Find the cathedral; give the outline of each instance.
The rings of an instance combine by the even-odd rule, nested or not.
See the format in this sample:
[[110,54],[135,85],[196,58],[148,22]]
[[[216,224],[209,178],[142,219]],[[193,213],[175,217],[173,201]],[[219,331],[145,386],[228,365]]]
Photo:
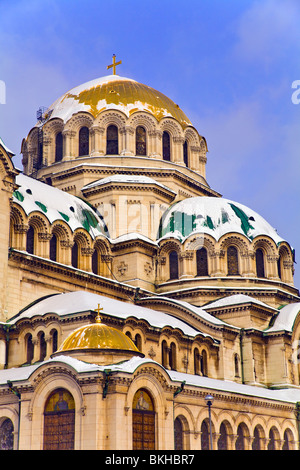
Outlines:
[[118,75],[115,55],[106,76],[82,84],[65,93],[47,108],[39,108],[36,123],[21,143],[23,171],[14,166],[12,151],[5,146],[5,135],[0,138],[0,212],[1,224],[0,257],[0,448],[20,450],[189,450],[295,450],[299,448],[300,412],[300,295],[293,281],[295,254],[291,245],[259,214],[238,202],[226,199],[207,182],[206,169],[208,143],[177,104],[150,86]]

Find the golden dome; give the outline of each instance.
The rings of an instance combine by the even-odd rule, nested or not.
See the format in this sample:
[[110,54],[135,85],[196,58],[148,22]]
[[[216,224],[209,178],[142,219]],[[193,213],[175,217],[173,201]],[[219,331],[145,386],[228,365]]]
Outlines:
[[75,330],[66,338],[57,352],[62,352],[78,350],[114,350],[139,352],[132,340],[122,332],[112,327],[107,326],[99,321],[96,321],[96,323],[83,326]]
[[72,115],[81,111],[88,112],[95,117],[103,111],[110,109],[117,109],[123,112],[128,117],[135,112],[140,111],[144,111],[150,113],[159,121],[164,117],[173,117],[181,124],[183,128],[192,124],[177,104],[163,94],[148,86],[137,82],[134,80],[114,75],[110,75],[90,81],[72,89],[57,100],[49,109],[47,114],[49,118],[61,118],[66,122]]

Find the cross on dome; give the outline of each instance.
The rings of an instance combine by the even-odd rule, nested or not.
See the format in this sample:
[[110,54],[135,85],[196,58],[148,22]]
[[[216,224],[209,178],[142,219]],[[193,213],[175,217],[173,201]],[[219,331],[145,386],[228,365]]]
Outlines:
[[98,304],[98,307],[95,311],[97,312],[96,321],[98,323],[102,322],[101,321],[100,315],[100,311],[104,309],[100,307],[100,304]]
[[113,60],[113,64],[107,66],[107,69],[113,68],[113,75],[117,74],[116,73],[116,66],[121,64],[122,62],[123,61],[116,62],[116,56],[114,53],[112,59]]

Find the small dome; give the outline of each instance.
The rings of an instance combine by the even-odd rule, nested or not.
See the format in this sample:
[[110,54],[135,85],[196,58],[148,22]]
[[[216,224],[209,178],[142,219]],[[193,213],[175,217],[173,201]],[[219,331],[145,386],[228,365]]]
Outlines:
[[222,198],[212,197],[200,196],[186,199],[176,203],[165,211],[161,219],[158,237],[161,238],[173,237],[178,239],[182,242],[193,233],[203,233],[211,235],[217,241],[225,234],[233,232],[242,234],[252,241],[255,237],[260,235],[272,238],[276,244],[284,241],[277,233],[273,227],[257,213],[242,204]]
[[122,111],[128,117],[133,113],[139,111],[145,111],[153,115],[159,121],[164,117],[173,117],[181,124],[183,128],[192,124],[177,104],[163,94],[148,86],[127,78],[116,75],[110,75],[98,79],[92,80],[74,88],[63,95],[57,100],[50,107],[47,113],[48,118],[60,118],[66,123],[71,117],[71,116],[81,111],[90,113],[95,117],[104,110],[115,109]]
[[58,351],[58,353],[75,350],[115,350],[139,352],[137,348],[129,337],[122,332],[112,327],[107,326],[99,321],[96,321],[96,323],[83,326],[73,331],[64,341]]

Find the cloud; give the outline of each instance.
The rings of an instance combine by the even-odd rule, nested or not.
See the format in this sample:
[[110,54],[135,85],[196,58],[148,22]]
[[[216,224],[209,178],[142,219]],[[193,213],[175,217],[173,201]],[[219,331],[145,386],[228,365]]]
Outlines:
[[263,66],[281,61],[287,51],[293,49],[295,50],[295,62],[298,61],[299,55],[299,50],[300,30],[299,26],[300,22],[300,5],[298,0],[286,0],[283,2],[276,0],[255,1],[242,16],[237,25],[237,42],[234,53],[242,59],[248,62],[259,64]]

